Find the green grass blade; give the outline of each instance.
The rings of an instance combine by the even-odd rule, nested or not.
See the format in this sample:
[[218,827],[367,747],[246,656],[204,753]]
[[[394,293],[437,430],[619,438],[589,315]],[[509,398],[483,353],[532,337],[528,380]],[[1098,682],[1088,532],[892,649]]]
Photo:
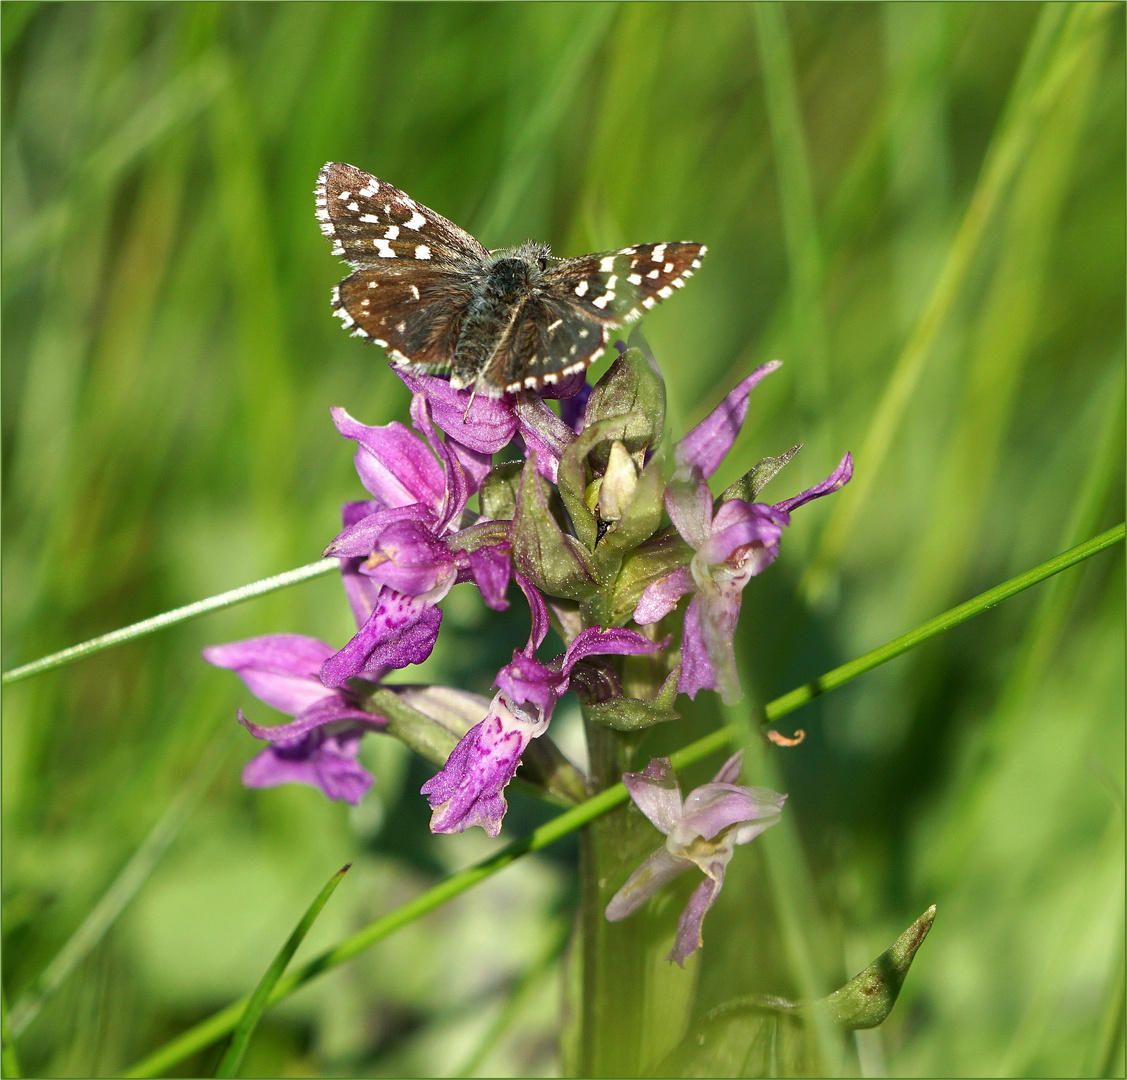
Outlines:
[[1109,8],[1097,4],[1066,7],[1050,4],[1044,7],[1006,111],[993,138],[976,185],[925,308],[900,355],[878,403],[861,449],[854,455],[859,467],[848,496],[835,504],[816,556],[805,571],[803,589],[814,598],[828,581],[827,568],[838,563],[855,526],[875,489],[875,479],[887,458],[902,419],[923,374],[937,336],[955,305],[984,237],[1025,158],[1027,150],[1064,80],[1071,74],[1086,43],[1087,36],[1109,13]]
[[[539,851],[618,806],[628,797],[625,787],[618,783],[557,817],[483,861],[453,875],[278,980],[274,984],[267,1005],[282,999],[315,977],[347,961],[400,928],[435,909],[528,854]],[[766,721],[774,722],[829,690],[841,685],[1035,584],[1123,540],[1126,526],[1122,524],[988,591],[884,645],[765,705]],[[212,1043],[234,1027],[245,1008],[245,1001],[238,1001],[177,1037],[122,1074],[128,1078],[155,1076]],[[732,722],[669,756],[678,770],[704,759],[734,743],[745,741],[749,726],[743,719]]]
[[337,559],[325,559],[314,563],[264,579],[164,613],[76,645],[5,672],[0,678],[0,684],[6,685],[30,676],[45,672],[109,648],[171,626],[328,573],[340,567]]
[[866,671],[881,665],[941,633],[994,606],[1002,601],[1123,540],[1126,526],[1121,524],[953,608],[883,645],[774,700],[766,708],[768,722],[777,719],[830,690],[835,689]]
[[803,378],[796,383],[805,410],[810,418],[823,416],[828,388],[828,337],[822,305],[823,260],[815,213],[813,185],[796,80],[793,55],[782,4],[775,2],[753,4],[769,122],[776,163],[778,191],[790,273],[791,331],[795,362],[803,365]]
[[14,1043],[9,1024],[9,1013],[6,1000],[6,994],[0,989],[0,1072],[4,1078],[18,1078],[22,1075],[19,1065]]
[[479,224],[476,230],[488,243],[501,232],[510,219],[513,209],[527,189],[550,136],[561,120],[614,16],[617,5],[610,3],[594,3],[586,6],[571,38],[560,50],[558,66],[545,81],[544,93],[530,113],[515,139],[511,142],[506,159],[499,170],[500,182],[478,216]]
[[311,927],[351,864],[347,864],[334,874],[315,899],[279,952],[249,999],[237,1024],[229,1046],[220,1062],[215,1075],[219,1077],[234,1077],[240,1067],[251,1037],[279,979]]

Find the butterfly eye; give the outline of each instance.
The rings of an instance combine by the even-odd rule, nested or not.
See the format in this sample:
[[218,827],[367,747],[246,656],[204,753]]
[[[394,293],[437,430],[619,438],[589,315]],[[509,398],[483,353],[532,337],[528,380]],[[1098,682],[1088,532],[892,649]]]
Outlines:
[[538,260],[538,264],[541,271],[546,271],[548,264],[548,260],[546,256],[541,256]]

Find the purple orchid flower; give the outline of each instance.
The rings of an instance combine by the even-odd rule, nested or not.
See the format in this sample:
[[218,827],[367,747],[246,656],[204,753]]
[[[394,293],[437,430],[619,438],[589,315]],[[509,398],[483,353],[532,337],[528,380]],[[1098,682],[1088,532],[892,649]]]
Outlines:
[[[271,744],[243,767],[242,780],[247,787],[271,787],[286,783],[302,783],[318,788],[329,798],[356,804],[374,781],[372,777],[356,760],[362,735],[385,729],[387,720],[360,707],[357,693],[346,689],[328,690],[318,677],[322,664],[335,650],[320,640],[294,634],[275,634],[205,648],[202,655],[210,664],[235,671],[255,696],[275,708],[294,717],[291,723],[269,726],[255,725],[238,712],[239,721],[256,737]],[[373,683],[389,668],[372,671]]]
[[518,575],[518,582],[528,597],[532,613],[532,630],[526,648],[514,652],[513,662],[501,669],[494,684],[499,688],[484,719],[472,728],[455,747],[442,770],[420,789],[432,806],[431,831],[437,833],[461,832],[478,824],[492,837],[498,836],[507,805],[503,792],[513,777],[528,742],[546,732],[556,703],[569,686],[574,667],[588,656],[649,653],[663,646],[632,630],[590,627],[577,634],[564,653],[546,664],[536,659],[535,652],[548,630],[547,608],[538,591]]
[[779,821],[786,795],[763,788],[736,785],[742,763],[742,751],[728,760],[711,782],[696,788],[682,802],[678,784],[668,758],[652,759],[643,773],[627,773],[622,778],[633,802],[667,838],[665,844],[646,859],[607,905],[606,918],[615,922],[627,917],[664,886],[695,864],[707,877],[694,891],[679,920],[674,946],[667,958],[683,967],[685,959],[702,944],[702,921],[721,890],[727,866],[737,845],[746,844]]
[[436,425],[450,436],[455,447],[464,446],[480,454],[490,455],[502,449],[519,436],[528,452],[536,451],[537,470],[552,483],[556,482],[560,458],[575,434],[540,398],[554,396],[565,398],[578,393],[585,384],[585,373],[561,381],[556,386],[543,388],[538,394],[520,393],[499,398],[477,395],[470,389],[456,390],[443,378],[396,369],[396,373],[414,394],[422,395],[427,402]]
[[417,393],[411,401],[412,423],[423,438],[396,422],[377,428],[358,423],[344,409],[333,409],[334,422],[343,436],[357,440],[356,469],[372,500],[346,504],[343,514],[345,528],[327,548],[324,555],[340,557],[345,584],[360,629],[345,647],[326,661],[321,672],[325,686],[338,687],[380,661],[372,657],[396,641],[420,663],[431,652],[442,615],[436,606],[456,582],[474,580],[491,608],[504,609],[509,570],[506,529],[469,539],[485,527],[479,523],[459,532],[469,497],[480,485],[489,461],[477,449],[438,439],[425,398]]
[[738,702],[741,694],[734,652],[734,637],[744,587],[776,558],[783,529],[789,524],[791,510],[843,487],[852,477],[853,461],[848,452],[826,480],[789,499],[773,505],[730,499],[714,509],[714,500],[706,482],[732,446],[746,416],[750,391],[760,380],[781,366],[776,361],[763,365],[740,383],[706,419],[681,440],[675,451],[676,472],[665,492],[665,506],[677,531],[695,551],[690,563],[652,582],[644,591],[633,615],[641,626],[660,620],[688,593],[695,593],[685,614],[679,691],[693,698],[700,689],[717,689],[726,703]]

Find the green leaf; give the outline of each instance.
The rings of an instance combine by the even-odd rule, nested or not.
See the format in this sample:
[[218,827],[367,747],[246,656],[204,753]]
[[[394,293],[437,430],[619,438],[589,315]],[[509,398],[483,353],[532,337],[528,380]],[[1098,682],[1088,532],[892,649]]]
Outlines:
[[235,1077],[241,1064],[251,1037],[277,983],[283,974],[286,967],[345,873],[350,869],[351,864],[347,864],[336,872],[320,892],[281,949],[253,993],[233,1033],[231,1041],[220,1062],[215,1075],[219,1077]]
[[861,972],[819,1004],[828,1009],[835,1022],[850,1029],[864,1029],[878,1026],[889,1016],[917,950],[931,929],[937,909],[934,904],[899,937],[895,943]]
[[678,568],[688,564],[695,552],[671,526],[655,538],[633,550],[624,557],[608,607],[608,625],[622,626],[631,618],[643,591],[648,585]]
[[766,457],[725,490],[717,500],[718,504],[734,499],[741,499],[748,502],[754,502],[758,494],[766,485],[795,455],[801,447],[800,443],[778,457]]
[[[709,1012],[697,1022],[678,1046],[656,1067],[655,1075],[676,1077],[813,1076],[816,1065],[805,1035],[805,1008],[785,999],[766,996],[753,996],[730,1000]],[[849,1031],[879,1026],[890,1013],[915,955],[935,919],[934,904],[870,965],[834,993],[816,1003],[840,1028]]]
[[479,696],[450,688],[436,687],[379,687],[367,697],[366,707],[388,720],[387,731],[425,759],[440,766],[444,764],[459,740],[470,728],[484,717],[489,702]]
[[621,698],[585,705],[585,713],[595,722],[618,731],[631,731],[644,729],[660,723],[680,718],[680,714],[672,708],[677,692],[677,686],[681,668],[677,665],[666,679],[659,692],[653,699]]
[[518,461],[504,463],[493,468],[485,479],[480,494],[481,509],[484,517],[492,519],[509,521],[514,517],[516,506],[517,494],[523,463]]

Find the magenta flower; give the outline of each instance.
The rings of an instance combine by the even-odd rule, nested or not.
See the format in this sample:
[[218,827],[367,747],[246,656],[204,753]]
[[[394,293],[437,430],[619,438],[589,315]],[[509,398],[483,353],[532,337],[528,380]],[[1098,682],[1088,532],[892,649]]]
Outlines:
[[527,452],[536,451],[537,470],[551,482],[555,484],[560,457],[576,433],[539,399],[546,397],[570,397],[583,389],[586,377],[585,372],[564,380],[557,387],[543,389],[536,395],[524,393],[496,398],[476,394],[470,389],[456,390],[443,378],[396,369],[396,373],[413,393],[425,397],[436,425],[450,436],[456,446],[465,446],[478,453],[490,455],[502,449],[519,436]]
[[508,805],[502,793],[513,777],[527,744],[547,730],[556,702],[568,689],[575,665],[593,655],[650,653],[663,646],[632,630],[591,627],[581,630],[561,656],[545,664],[534,655],[548,631],[546,604],[534,588],[518,576],[532,609],[532,632],[524,649],[515,651],[512,663],[501,669],[494,684],[499,688],[484,719],[465,735],[448,758],[443,770],[421,787],[432,808],[431,832],[461,832],[478,824],[491,836],[498,835]]
[[702,944],[702,921],[722,888],[727,865],[737,845],[747,843],[779,821],[786,795],[763,788],[736,785],[742,763],[742,753],[737,753],[724,764],[712,782],[693,789],[682,804],[678,783],[667,758],[652,759],[644,773],[626,773],[622,780],[635,804],[667,838],[665,844],[642,863],[607,905],[606,918],[617,922],[631,914],[663,887],[694,865],[707,876],[694,891],[679,920],[674,946],[667,958],[683,967],[685,959]]
[[726,703],[738,701],[741,695],[734,651],[734,638],[744,586],[776,558],[783,529],[790,523],[790,510],[843,487],[852,476],[853,462],[848,452],[827,479],[796,496],[774,505],[729,499],[716,508],[705,478],[713,473],[734,442],[745,417],[751,388],[780,365],[773,361],[758,368],[726,397],[713,413],[681,440],[675,451],[676,472],[665,492],[665,506],[678,533],[695,551],[690,562],[648,585],[635,609],[634,620],[643,626],[657,621],[670,612],[684,594],[695,593],[685,615],[682,644],[682,667],[677,690],[693,698],[700,689],[717,689]]
[[[327,689],[318,678],[321,665],[335,650],[319,640],[295,634],[275,634],[204,648],[203,657],[215,666],[234,670],[255,696],[275,708],[294,717],[292,723],[270,726],[253,725],[239,710],[238,719],[255,737],[271,744],[243,767],[242,780],[247,787],[271,787],[286,783],[303,783],[320,789],[328,798],[357,803],[373,782],[372,776],[356,761],[361,736],[371,731],[382,731],[387,720],[362,708],[353,690]],[[372,671],[374,682],[387,670]]]
[[360,629],[343,649],[329,658],[321,670],[326,686],[341,687],[347,679],[384,662],[372,656],[398,642],[402,653],[419,657],[406,662],[420,663],[432,649],[442,615],[436,606],[457,581],[475,580],[490,607],[505,608],[509,569],[506,525],[483,534],[481,522],[460,531],[469,496],[480,484],[489,462],[475,450],[437,437],[424,396],[416,393],[411,404],[412,423],[423,439],[396,421],[378,428],[360,424],[342,409],[333,409],[334,422],[343,436],[357,440],[356,470],[373,499],[344,506],[344,529],[327,548],[324,555],[341,557],[346,590]]

